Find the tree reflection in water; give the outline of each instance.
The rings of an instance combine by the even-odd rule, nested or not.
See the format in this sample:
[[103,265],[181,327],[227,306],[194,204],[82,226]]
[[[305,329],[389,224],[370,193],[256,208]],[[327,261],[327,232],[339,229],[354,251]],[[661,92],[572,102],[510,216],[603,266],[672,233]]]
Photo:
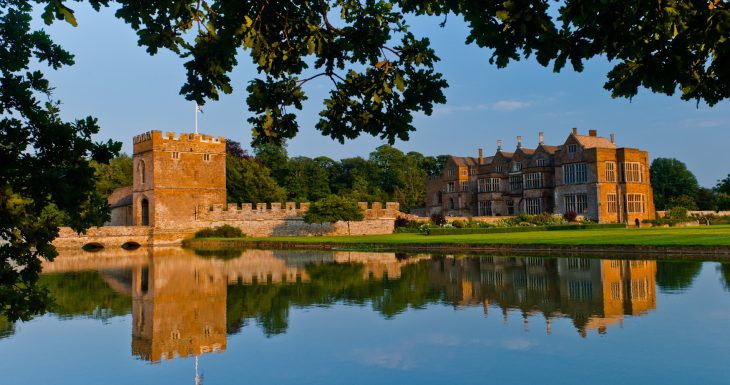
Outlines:
[[[625,315],[643,315],[656,309],[656,286],[665,293],[689,288],[701,269],[701,262],[661,262],[637,260],[609,260],[574,258],[433,256],[367,252],[238,250],[218,259],[214,253],[202,253],[176,248],[137,249],[122,255],[62,256],[47,266],[43,281],[57,301],[51,312],[62,317],[86,317],[102,319],[132,313],[133,354],[150,362],[226,349],[226,335],[235,334],[251,322],[260,326],[266,336],[287,333],[290,309],[341,304],[369,307],[385,318],[392,318],[409,309],[421,309],[433,304],[461,307],[481,306],[486,316],[495,310],[507,322],[510,313],[520,313],[526,328],[531,317],[546,319],[549,333],[552,318],[570,318],[581,336],[592,330],[605,333],[611,325],[623,323]],[[722,264],[720,270],[726,283],[730,277],[730,264]],[[0,333],[12,333],[13,324],[0,322]]]

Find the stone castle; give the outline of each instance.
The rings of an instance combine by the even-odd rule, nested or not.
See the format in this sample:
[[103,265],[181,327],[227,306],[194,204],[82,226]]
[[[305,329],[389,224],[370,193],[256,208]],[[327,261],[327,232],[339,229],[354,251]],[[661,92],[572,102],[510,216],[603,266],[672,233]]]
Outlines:
[[652,188],[650,182],[647,152],[633,148],[617,147],[613,133],[609,138],[598,136],[596,130],[589,130],[588,135],[582,135],[574,128],[562,145],[554,146],[544,144],[542,131],[539,136],[539,144],[536,149],[523,148],[521,138],[517,136],[517,147],[514,152],[505,152],[499,140],[494,156],[484,158],[481,148],[477,157],[449,157],[440,176],[428,177],[426,210],[427,216],[438,212],[448,216],[511,216],[523,213],[532,214],[550,213],[563,214],[570,212],[600,223],[635,223],[642,220],[655,218]]
[[364,221],[347,223],[340,222],[321,225],[304,223],[303,218],[309,207],[309,203],[258,203],[238,205],[226,203],[226,138],[199,134],[179,134],[152,131],[133,137],[133,185],[115,190],[109,197],[109,203],[112,209],[110,221],[104,227],[89,229],[85,235],[78,236],[71,229],[62,228],[56,246],[75,246],[93,242],[104,245],[103,239],[109,244],[130,241],[141,244],[160,244],[179,243],[182,239],[189,238],[200,228],[220,226],[225,224],[239,228],[248,236],[327,235],[345,235],[388,234],[393,232],[395,218],[401,215],[398,203],[360,202],[364,217]]

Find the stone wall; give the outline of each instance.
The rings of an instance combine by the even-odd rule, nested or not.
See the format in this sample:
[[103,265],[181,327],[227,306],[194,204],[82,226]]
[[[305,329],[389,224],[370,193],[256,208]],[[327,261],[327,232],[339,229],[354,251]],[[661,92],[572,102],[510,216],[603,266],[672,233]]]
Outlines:
[[360,235],[389,234],[393,232],[395,219],[403,214],[399,212],[399,204],[395,202],[387,202],[384,207],[380,202],[367,203],[362,201],[358,203],[363,212],[364,221],[326,223],[322,225],[305,223],[303,217],[309,208],[309,203],[300,203],[288,202],[284,204],[276,203],[268,204],[264,203],[235,205],[237,204],[205,206],[198,206],[195,224],[198,228],[227,225],[240,228],[246,235],[255,237],[278,236],[340,235]]

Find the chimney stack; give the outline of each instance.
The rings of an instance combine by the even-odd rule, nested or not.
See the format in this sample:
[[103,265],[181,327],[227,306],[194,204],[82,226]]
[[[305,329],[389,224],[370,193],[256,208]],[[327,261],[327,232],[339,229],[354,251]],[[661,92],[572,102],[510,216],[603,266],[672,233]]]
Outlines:
[[483,150],[484,149],[480,148],[478,150],[478,162],[480,165],[483,164]]
[[598,136],[597,135],[597,130],[592,129],[590,130],[589,131],[589,136],[594,137]]
[[573,135],[577,135],[578,133],[577,127],[576,129],[575,126],[572,130]]
[[610,139],[611,143],[615,143],[615,134],[613,133],[610,134]]
[[502,149],[502,140],[497,140],[497,151],[501,151]]
[[539,133],[539,143],[540,145],[544,144],[544,134],[541,130]]
[[517,148],[521,148],[522,146],[522,138],[521,136],[517,136]]

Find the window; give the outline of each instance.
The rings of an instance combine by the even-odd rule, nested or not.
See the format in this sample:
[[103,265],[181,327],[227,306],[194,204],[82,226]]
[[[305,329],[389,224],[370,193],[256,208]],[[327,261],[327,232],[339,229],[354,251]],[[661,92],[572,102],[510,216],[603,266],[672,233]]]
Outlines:
[[514,201],[510,200],[509,199],[506,203],[508,215],[514,215]]
[[456,191],[455,186],[455,182],[448,182],[446,186],[446,192],[454,192]]
[[492,205],[492,201],[479,201],[478,206],[478,214],[481,216],[493,216]]
[[605,165],[605,178],[606,182],[616,182],[615,162],[606,162]]
[[573,163],[569,164],[563,165],[563,179],[564,184],[572,184],[587,183],[586,163]]
[[513,172],[517,172],[522,170],[522,163],[520,162],[514,162],[512,165],[512,170]]
[[449,176],[453,176],[454,174],[454,170],[455,169],[452,168],[448,169],[448,174]]
[[203,159],[204,157],[204,161],[210,161],[210,154],[206,154],[208,153],[204,154]]
[[577,152],[577,145],[575,144],[569,144],[568,147],[568,153],[570,153],[572,154]]
[[469,182],[463,181],[465,182],[461,182],[461,191],[469,191]]
[[617,199],[617,195],[614,193],[611,193],[607,194],[607,212],[610,213],[618,213]]
[[498,165],[495,167],[495,171],[499,173],[501,173],[503,169],[502,166],[503,165]]
[[487,191],[492,192],[496,192],[500,191],[500,178],[489,178],[488,180]]
[[461,171],[461,175],[463,176],[467,176],[468,174],[468,169],[464,168],[466,169],[462,169]]
[[477,191],[480,192],[486,192],[487,190],[487,179],[483,178],[479,178],[481,179],[478,179],[477,187]]
[[528,198],[526,199],[525,200],[526,210],[527,214],[535,215],[537,214],[541,214],[542,212],[541,203],[541,199],[537,198]]
[[469,168],[469,173],[472,177],[473,176],[477,175],[477,168],[475,167],[471,168]]
[[172,159],[179,159],[179,154],[180,156],[179,152],[172,152]]
[[144,160],[140,160],[138,166],[139,177],[142,184],[146,183],[146,179],[145,164]]
[[638,183],[642,182],[643,167],[640,163],[636,162],[627,162],[622,164],[623,172],[623,181],[629,183]]
[[565,212],[574,212],[579,214],[582,213],[587,212],[587,194],[571,194],[569,195],[564,195],[564,200]]
[[522,188],[522,176],[520,175],[514,175],[509,177],[510,189],[513,190],[521,190]]
[[530,174],[525,174],[524,178],[525,180],[525,188],[529,189],[532,188],[542,188],[543,186],[543,174],[541,173],[528,173]]
[[645,209],[644,194],[626,194],[626,208],[628,213],[645,213]]
[[537,166],[542,167],[547,165],[546,159],[542,158],[538,159],[537,160]]

